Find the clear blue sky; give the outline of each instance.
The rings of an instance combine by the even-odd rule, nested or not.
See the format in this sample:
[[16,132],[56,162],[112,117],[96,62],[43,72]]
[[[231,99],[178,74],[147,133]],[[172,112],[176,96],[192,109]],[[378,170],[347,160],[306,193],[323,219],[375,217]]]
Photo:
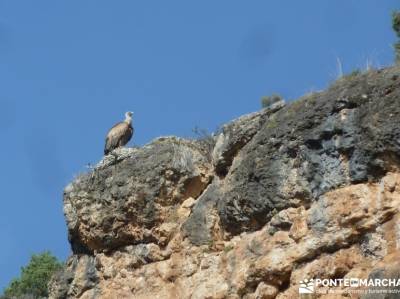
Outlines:
[[396,0],[274,1],[203,0],[199,1],[10,1],[0,0],[0,136],[1,140],[0,171],[1,204],[0,215],[0,286],[1,290],[29,259],[30,255],[48,249],[63,260],[70,254],[62,208],[62,193],[64,186],[90,162],[94,163],[101,158],[105,133],[111,125],[120,120],[126,110],[134,110],[136,134],[132,143],[142,145],[161,135],[189,136],[194,126],[211,130],[235,117],[259,109],[261,96],[277,92],[291,100],[307,92],[325,88],[337,75],[337,58],[341,59],[345,73],[365,66],[368,59],[381,67],[393,62],[392,44],[395,40],[390,23],[391,11],[400,7]]

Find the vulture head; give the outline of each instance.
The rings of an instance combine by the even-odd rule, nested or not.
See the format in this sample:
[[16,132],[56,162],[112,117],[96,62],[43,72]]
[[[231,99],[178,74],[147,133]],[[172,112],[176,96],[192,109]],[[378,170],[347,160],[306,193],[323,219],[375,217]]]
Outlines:
[[125,113],[125,122],[126,122],[130,124],[132,122],[133,112],[129,111]]

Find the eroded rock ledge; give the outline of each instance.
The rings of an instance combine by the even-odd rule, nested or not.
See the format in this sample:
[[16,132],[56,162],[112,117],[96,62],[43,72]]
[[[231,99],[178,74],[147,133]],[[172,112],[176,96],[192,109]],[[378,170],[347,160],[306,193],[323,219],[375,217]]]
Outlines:
[[400,275],[400,68],[389,68],[339,80],[325,92],[310,94],[290,104],[278,103],[273,107],[239,118],[224,126],[220,134],[206,140],[186,140],[174,137],[158,138],[142,148],[120,149],[106,157],[90,172],[75,179],[64,191],[64,209],[73,253],[65,270],[54,277],[50,285],[52,298],[298,298],[298,282],[304,278],[389,277]]

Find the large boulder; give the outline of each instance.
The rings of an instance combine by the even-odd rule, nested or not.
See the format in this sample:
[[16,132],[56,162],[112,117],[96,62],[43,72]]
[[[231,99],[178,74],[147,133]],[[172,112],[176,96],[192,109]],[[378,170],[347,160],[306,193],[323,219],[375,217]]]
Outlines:
[[128,245],[153,242],[164,246],[177,228],[177,211],[179,204],[191,197],[197,197],[203,191],[210,181],[210,165],[203,152],[196,142],[172,137],[158,139],[139,149],[121,149],[114,151],[112,155],[108,156],[95,167],[92,172],[80,176],[66,187],[64,194],[64,210],[67,222],[70,240],[74,253],[85,253],[104,250],[109,250]]

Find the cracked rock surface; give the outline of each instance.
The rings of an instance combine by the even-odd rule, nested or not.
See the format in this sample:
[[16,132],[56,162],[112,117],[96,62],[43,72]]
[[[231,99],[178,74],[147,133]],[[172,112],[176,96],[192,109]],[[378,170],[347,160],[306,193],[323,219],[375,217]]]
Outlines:
[[[105,157],[92,171],[77,178],[66,187],[64,194],[64,209],[73,253],[63,271],[54,276],[50,284],[50,298],[265,298],[298,298],[299,280],[315,278],[400,278],[400,67],[394,67],[340,79],[326,91],[307,95],[289,104],[277,103],[272,107],[239,118],[225,125],[218,135],[202,140],[187,140],[175,137],[161,137],[140,148],[122,148]],[[315,298],[344,298],[325,294],[315,294]],[[379,298],[360,294],[352,294],[352,298]],[[345,293],[350,290],[343,287],[340,291]]]

